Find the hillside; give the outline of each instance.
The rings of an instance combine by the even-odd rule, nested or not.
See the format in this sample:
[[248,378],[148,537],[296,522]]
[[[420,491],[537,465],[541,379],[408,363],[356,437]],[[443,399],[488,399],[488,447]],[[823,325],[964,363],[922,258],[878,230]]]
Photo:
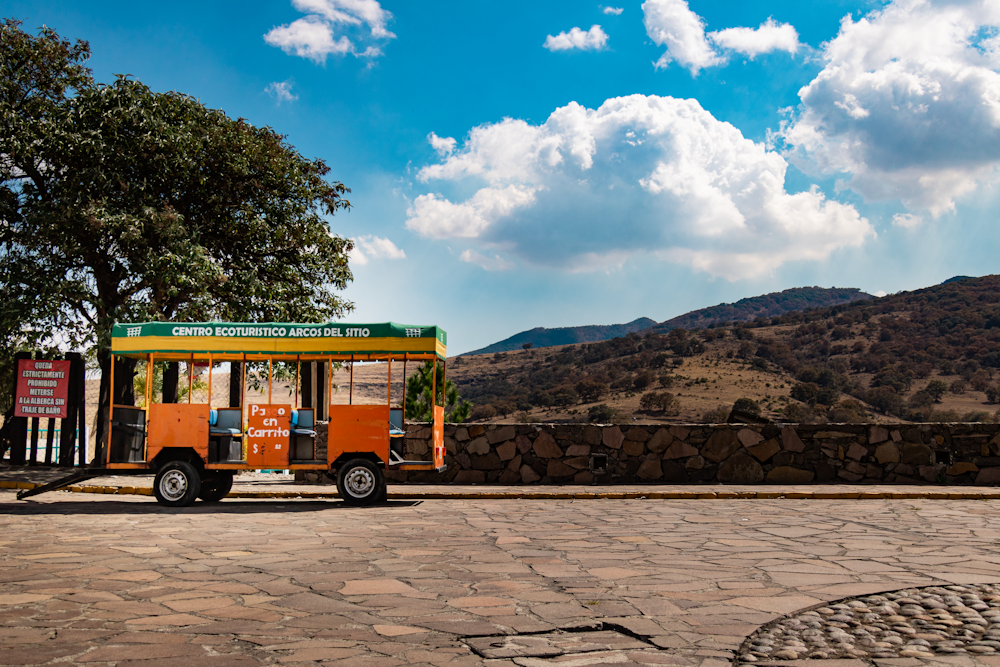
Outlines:
[[794,311],[801,311],[848,303],[855,301],[873,299],[872,295],[862,292],[856,288],[839,288],[803,287],[789,289],[778,292],[742,299],[734,303],[725,303],[687,313],[655,325],[650,329],[657,333],[665,333],[675,328],[698,329],[723,323],[749,322],[761,317],[775,317]]
[[605,420],[682,421],[721,420],[737,398],[753,399],[769,419],[792,421],[921,421],[994,420],[1000,395],[1000,275],[952,281],[925,289],[766,318],[731,326],[714,326],[691,331],[678,328],[665,334],[648,331],[600,342],[457,358],[449,367],[449,376],[458,383],[463,396],[476,402],[478,419],[565,421]]
[[465,353],[465,355],[474,355],[521,350],[526,343],[531,343],[532,348],[540,348],[568,344],[603,341],[646,329],[656,324],[653,319],[642,317],[626,324],[597,325],[557,328],[547,328],[539,327],[516,334],[504,340],[480,349]]

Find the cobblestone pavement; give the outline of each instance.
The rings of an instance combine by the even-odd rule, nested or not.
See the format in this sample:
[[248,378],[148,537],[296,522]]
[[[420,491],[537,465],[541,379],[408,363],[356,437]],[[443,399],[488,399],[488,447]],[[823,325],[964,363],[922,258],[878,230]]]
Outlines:
[[[746,638],[767,622],[842,599],[910,588],[1000,582],[1000,519],[992,501],[908,500],[401,500],[376,508],[348,508],[338,501],[230,499],[222,503],[169,511],[147,497],[54,493],[16,502],[13,491],[0,490],[0,665],[18,664],[240,667],[259,664],[306,665],[521,665],[525,667],[665,664],[696,667],[727,667]],[[1000,665],[1000,656],[967,654],[869,660],[884,667]],[[785,660],[774,665],[864,666],[861,657],[844,660]]]

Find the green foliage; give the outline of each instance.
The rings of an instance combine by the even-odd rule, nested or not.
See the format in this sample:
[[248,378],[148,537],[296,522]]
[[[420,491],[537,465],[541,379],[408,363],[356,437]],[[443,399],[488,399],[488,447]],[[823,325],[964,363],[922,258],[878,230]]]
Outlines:
[[759,416],[761,412],[761,408],[757,402],[751,399],[743,397],[736,400],[733,405],[732,410],[756,416]]
[[[345,315],[354,306],[337,295],[352,278],[347,261],[352,241],[330,234],[327,217],[350,206],[343,183],[325,180],[329,170],[323,161],[304,158],[275,131],[230,118],[179,92],[157,93],[125,76],[108,85],[94,83],[83,64],[90,53],[86,43],[69,44],[44,27],[36,37],[22,32],[17,22],[8,20],[0,30],[0,115],[4,128],[0,143],[0,220],[4,221],[0,250],[0,342],[8,350],[59,333],[68,347],[95,347],[103,369],[107,371],[111,324],[117,321],[179,320],[268,321],[321,321]],[[102,385],[102,404],[111,393]]]
[[725,406],[721,405],[709,411],[708,411],[702,415],[701,420],[702,423],[711,424],[719,424],[726,423],[729,417],[730,409]]
[[612,407],[605,404],[599,404],[588,409],[588,418],[591,423],[621,423],[628,419],[628,415]]
[[[469,420],[472,404],[460,397],[457,385],[451,380],[445,381],[443,364],[428,361],[406,380],[406,408],[405,417],[409,420],[427,422],[433,420],[433,406],[435,402],[432,398],[432,383],[436,389],[436,401],[438,405],[445,404],[445,422],[460,423]],[[434,374],[434,367],[437,366],[436,384]],[[497,414],[494,407],[493,415]]]
[[[136,404],[140,407],[145,407],[145,394],[146,388],[147,366],[146,362],[141,362],[137,364],[133,380],[133,391],[136,398]],[[155,402],[159,401],[158,397],[162,396],[164,371],[167,366],[167,362],[155,362],[153,366],[153,381],[152,392]],[[186,403],[189,390],[186,375],[182,373],[177,388],[177,403]],[[207,378],[199,375],[192,379],[191,387],[195,392],[207,390],[208,386]]]
[[679,413],[679,402],[675,395],[669,392],[659,392],[651,391],[642,395],[640,399],[640,409],[650,412],[664,413],[670,415],[675,415]]

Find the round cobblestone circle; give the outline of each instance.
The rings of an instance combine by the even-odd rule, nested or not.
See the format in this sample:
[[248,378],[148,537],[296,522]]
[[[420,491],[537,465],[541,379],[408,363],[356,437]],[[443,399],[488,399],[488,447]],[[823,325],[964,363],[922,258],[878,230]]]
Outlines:
[[1000,654],[1000,584],[940,586],[905,590],[849,599],[781,619],[763,628],[745,642],[740,653],[740,660],[747,662],[803,659],[929,657],[935,654]]

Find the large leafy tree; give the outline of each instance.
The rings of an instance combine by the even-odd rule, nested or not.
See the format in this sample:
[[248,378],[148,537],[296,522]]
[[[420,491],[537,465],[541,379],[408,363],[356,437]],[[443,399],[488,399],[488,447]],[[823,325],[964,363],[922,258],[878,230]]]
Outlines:
[[0,305],[0,321],[7,346],[43,338],[55,330],[70,344],[92,347],[102,368],[101,409],[109,402],[110,329],[113,322],[150,320],[319,321],[341,316],[353,305],[336,294],[353,278],[346,259],[352,242],[331,233],[326,217],[350,206],[343,183],[328,180],[325,162],[305,158],[272,129],[255,127],[178,92],[157,93],[131,78],[119,77],[111,84],[95,84],[83,64],[89,52],[85,43],[69,44],[44,27],[36,37],[24,33],[17,22],[8,20],[0,30],[0,118],[13,130],[0,141],[0,201],[3,217],[0,277],[5,303]]

